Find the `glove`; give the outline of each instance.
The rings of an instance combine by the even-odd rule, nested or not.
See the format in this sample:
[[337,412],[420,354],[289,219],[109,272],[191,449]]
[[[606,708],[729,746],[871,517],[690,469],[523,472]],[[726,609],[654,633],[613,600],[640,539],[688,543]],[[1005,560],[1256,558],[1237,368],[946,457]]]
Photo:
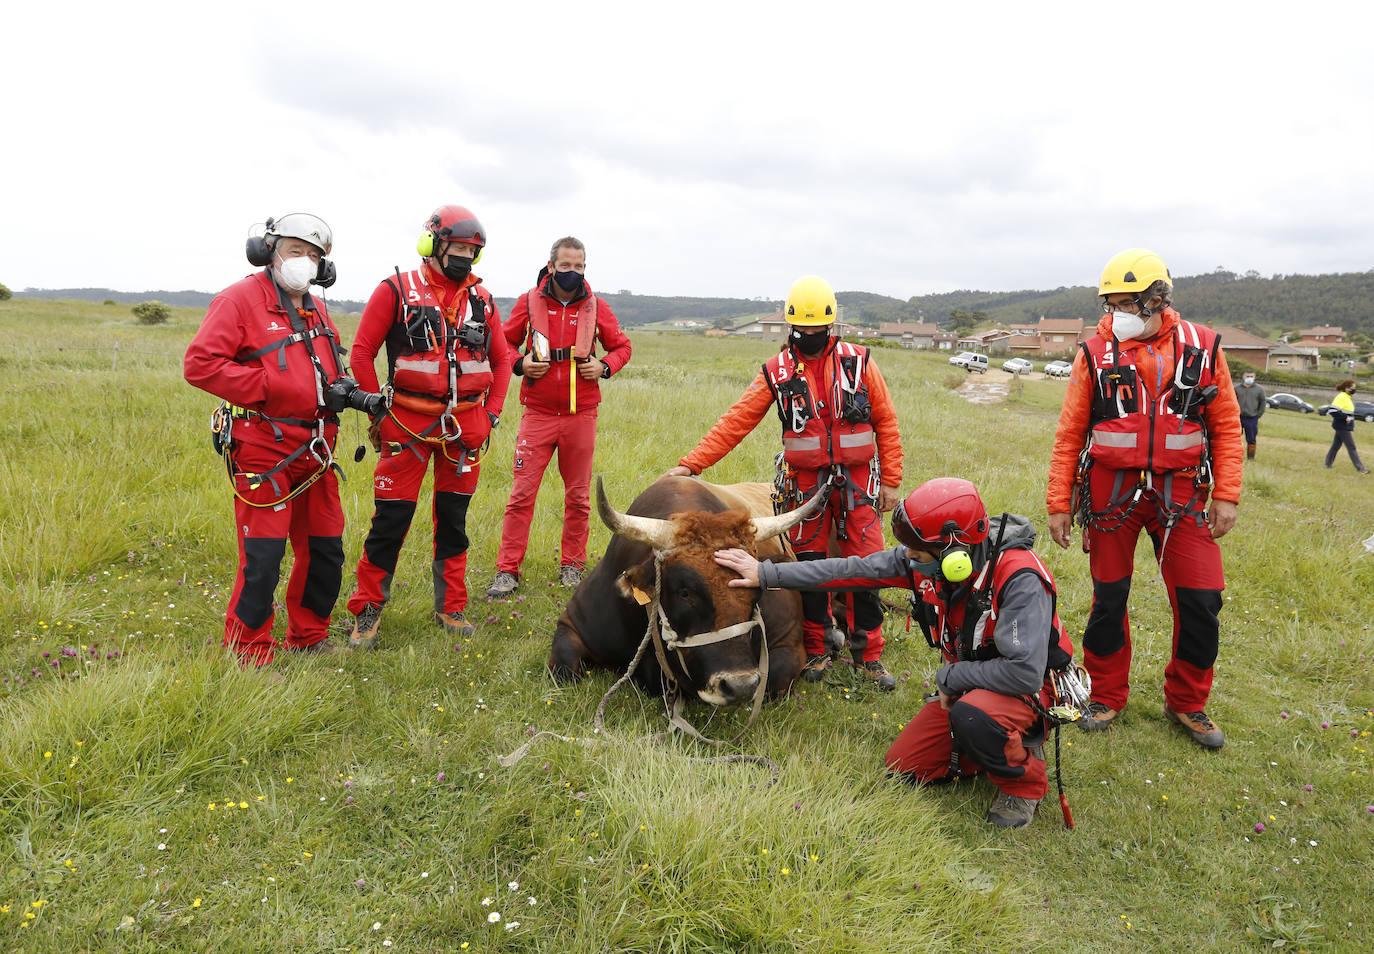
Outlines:
[[386,400],[384,395],[380,393],[373,393],[363,392],[366,396],[362,410],[372,418],[379,418],[385,414],[386,408]]

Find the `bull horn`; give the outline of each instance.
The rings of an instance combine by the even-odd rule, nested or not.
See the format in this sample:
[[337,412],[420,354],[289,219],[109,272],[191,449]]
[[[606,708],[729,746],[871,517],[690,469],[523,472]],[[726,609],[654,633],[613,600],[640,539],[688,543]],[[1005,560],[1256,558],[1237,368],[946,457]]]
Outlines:
[[658,550],[668,549],[672,543],[675,529],[671,521],[621,513],[613,509],[605,496],[602,477],[597,475],[597,506],[599,515],[605,524],[613,533],[631,540],[645,543]]
[[769,517],[753,517],[752,522],[755,529],[755,541],[762,541],[771,537],[787,533],[796,526],[815,515],[824,505],[829,495],[831,482],[829,479],[802,507],[786,513]]

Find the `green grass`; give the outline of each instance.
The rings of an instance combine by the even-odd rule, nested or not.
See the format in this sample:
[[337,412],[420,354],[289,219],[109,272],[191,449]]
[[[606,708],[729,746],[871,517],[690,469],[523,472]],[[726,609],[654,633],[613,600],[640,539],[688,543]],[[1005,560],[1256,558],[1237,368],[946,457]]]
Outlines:
[[[457,643],[429,624],[428,521],[418,520],[401,562],[378,653],[332,660],[282,659],[271,674],[242,672],[217,646],[235,557],[227,486],[205,430],[213,399],[182,383],[179,358],[201,315],[178,308],[168,326],[138,327],[125,307],[19,300],[0,304],[0,449],[0,951],[994,951],[1369,950],[1374,781],[1370,611],[1374,569],[1359,542],[1374,532],[1374,482],[1320,466],[1331,433],[1325,419],[1268,413],[1236,530],[1222,542],[1229,582],[1212,712],[1229,737],[1222,753],[1203,752],[1162,719],[1160,685],[1168,652],[1169,608],[1144,546],[1131,602],[1137,643],[1132,703],[1106,736],[1065,733],[1064,770],[1079,828],[1064,830],[1052,795],[1031,829],[997,833],[981,821],[993,791],[986,783],[919,791],[881,777],[882,753],[915,709],[936,661],[920,636],[892,618],[886,660],[904,679],[896,693],[879,695],[846,671],[771,707],[731,751],[773,758],[780,780],[754,765],[702,765],[717,752],[689,742],[589,741],[595,708],[614,677],[600,673],[577,687],[555,687],[542,670],[563,590],[553,589],[562,498],[553,472],[534,523],[521,600],[472,608],[479,633]],[[1028,513],[1043,526],[1044,477],[1062,382],[1027,381],[1019,400],[977,408],[954,396],[944,355],[877,352],[900,413],[907,460],[904,487],[943,473],[975,478],[990,506]],[[763,343],[636,332],[634,362],[606,386],[595,467],[620,507],[685,452],[737,396],[769,351]],[[513,393],[470,514],[469,588],[479,593],[491,576],[519,406]],[[360,432],[351,422],[341,438],[350,571],[371,516],[370,464],[350,460]],[[1041,551],[1061,584],[1061,614],[1076,634],[1091,595],[1084,555],[1046,545]],[[721,482],[769,478],[778,435],[772,418],[708,476]],[[624,691],[609,703],[607,728],[621,741],[662,729],[658,702]],[[709,735],[734,738],[746,714],[692,707],[688,715]],[[511,769],[495,763],[543,729],[576,739],[540,742]],[[594,523],[591,551],[603,551],[609,534]],[[1374,457],[1374,428],[1355,432]]]

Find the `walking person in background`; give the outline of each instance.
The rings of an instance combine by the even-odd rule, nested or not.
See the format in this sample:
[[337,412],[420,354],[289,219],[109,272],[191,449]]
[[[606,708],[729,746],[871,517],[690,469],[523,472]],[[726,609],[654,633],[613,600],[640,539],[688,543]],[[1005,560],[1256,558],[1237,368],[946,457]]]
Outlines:
[[1365,476],[1371,472],[1361,463],[1353,437],[1354,423],[1355,425],[1353,396],[1357,389],[1354,379],[1345,379],[1338,384],[1336,393],[1332,400],[1331,418],[1334,433],[1332,442],[1325,459],[1325,467],[1330,470],[1341,447],[1345,447],[1358,473]]
[[1104,311],[1095,333],[1078,347],[1055,435],[1047,495],[1050,537],[1062,547],[1069,547],[1074,516],[1080,521],[1093,584],[1092,606],[1082,639],[1084,665],[1092,678],[1091,700],[1079,726],[1086,731],[1107,730],[1117,719],[1129,699],[1132,646],[1128,607],[1137,542],[1141,531],[1148,532],[1173,613],[1172,651],[1164,673],[1164,716],[1206,749],[1221,749],[1225,735],[1206,713],[1219,646],[1219,618],[1225,581],[1219,539],[1235,525],[1243,475],[1242,435],[1232,379],[1216,331],[1184,320],[1172,307],[1172,282],[1165,261],[1153,253],[1136,247],[1115,255],[1105,266],[1098,285]]
[[1266,395],[1264,389],[1256,383],[1255,372],[1247,370],[1242,374],[1242,386],[1235,391],[1239,408],[1241,424],[1246,444],[1246,457],[1252,460],[1256,458],[1258,426],[1259,419],[1267,410]]
[[465,581],[468,509],[479,479],[481,449],[499,419],[509,383],[509,357],[497,307],[472,270],[485,245],[486,232],[473,213],[463,206],[443,205],[434,211],[418,237],[419,269],[383,279],[369,299],[358,327],[351,357],[359,378],[373,390],[379,380],[373,363],[384,344],[387,358],[387,406],[373,430],[381,457],[374,473],[375,512],[357,568],[357,585],[347,604],[356,619],[348,641],[351,649],[374,648],[400,551],[414,516],[421,484],[432,459],[434,472],[432,572],[435,622],[451,635],[468,636],[476,629],[465,617],[468,595]]
[[333,455],[339,424],[337,413],[350,406],[374,414],[382,405],[381,395],[364,393],[345,372],[338,333],[323,303],[309,295],[310,285],[332,286],[336,272],[329,258],[333,235],[322,219],[307,213],[292,213],[266,222],[265,235],[248,240],[249,263],[266,268],[228,287],[214,299],[184,358],[184,377],[190,383],[224,400],[214,419],[216,442],[225,458],[233,485],[238,566],[227,610],[223,642],[247,665],[264,666],[272,661],[277,644],[272,635],[275,590],[289,539],[295,561],[286,590],[286,650],[315,654],[335,652],[326,636],[342,579],[344,518]]
[[[523,411],[516,437],[512,487],[504,518],[494,580],[485,593],[491,599],[504,598],[517,589],[541,479],[555,451],[565,491],[559,583],[570,587],[580,583],[586,563],[589,532],[590,488],[601,380],[608,379],[631,361],[631,345],[608,304],[593,293],[585,279],[586,255],[584,243],[570,235],[554,242],[548,263],[540,270],[537,285],[516,300],[503,331],[512,350],[524,346],[526,352],[514,356],[513,374],[525,378],[519,392]],[[606,352],[603,358],[594,354],[598,340]]]

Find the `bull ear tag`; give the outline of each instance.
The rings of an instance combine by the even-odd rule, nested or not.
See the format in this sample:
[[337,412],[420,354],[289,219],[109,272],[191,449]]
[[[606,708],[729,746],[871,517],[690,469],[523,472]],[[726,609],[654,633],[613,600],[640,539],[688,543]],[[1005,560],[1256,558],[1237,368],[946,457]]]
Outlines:
[[644,606],[649,605],[652,601],[651,597],[643,590],[635,586],[631,586],[631,593],[633,597],[639,605]]

